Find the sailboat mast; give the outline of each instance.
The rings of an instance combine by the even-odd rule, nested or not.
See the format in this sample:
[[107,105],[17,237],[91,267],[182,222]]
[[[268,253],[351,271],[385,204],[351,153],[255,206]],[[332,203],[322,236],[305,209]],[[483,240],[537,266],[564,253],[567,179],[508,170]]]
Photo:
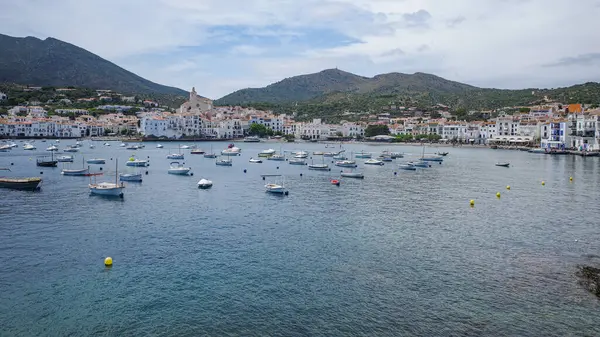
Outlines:
[[115,175],[115,185],[118,185],[118,159],[116,159],[115,162],[116,162]]

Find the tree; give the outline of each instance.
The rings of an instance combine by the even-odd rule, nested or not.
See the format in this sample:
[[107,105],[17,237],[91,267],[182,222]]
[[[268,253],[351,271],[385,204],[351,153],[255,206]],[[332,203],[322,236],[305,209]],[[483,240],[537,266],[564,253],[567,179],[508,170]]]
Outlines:
[[268,129],[265,125],[257,123],[253,123],[252,125],[251,123],[249,130],[249,134],[252,135],[262,137],[272,134],[272,130]]
[[383,124],[371,124],[370,126],[369,124],[365,130],[365,136],[368,137],[372,137],[380,135],[389,135],[390,133],[388,126]]
[[526,107],[521,107],[519,110],[520,113],[529,113],[531,109]]

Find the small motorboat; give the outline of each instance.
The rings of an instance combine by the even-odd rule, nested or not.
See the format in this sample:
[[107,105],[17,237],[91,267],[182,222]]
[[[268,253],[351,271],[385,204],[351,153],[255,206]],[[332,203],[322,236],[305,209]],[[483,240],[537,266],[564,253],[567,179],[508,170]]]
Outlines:
[[438,152],[437,154],[441,156],[446,156],[450,153],[448,152]]
[[393,160],[394,159],[390,156],[380,156],[376,159],[383,161],[384,162],[392,162]]
[[317,156],[318,155],[322,155],[325,153],[321,151],[315,151],[314,150],[313,155]]
[[335,154],[331,152],[326,152],[322,154],[324,157],[332,157],[336,155],[337,154]]
[[95,145],[94,144],[90,144],[89,147],[90,149],[94,149],[95,147]]
[[443,157],[441,156],[423,156],[423,157],[419,159],[422,161],[426,161],[441,162],[443,161]]
[[299,159],[297,158],[295,159],[291,159],[287,162],[291,165],[305,165],[306,163],[307,162],[303,159]]
[[399,168],[403,170],[407,170],[416,171],[417,167],[410,164],[401,164],[400,163]]
[[112,146],[107,142],[106,142],[102,145],[107,146]]
[[426,168],[430,167],[432,166],[428,163],[423,161],[410,161],[412,162],[408,162],[407,164],[415,167]]
[[232,161],[229,159],[220,159],[216,161],[216,165],[221,166],[232,166]]
[[365,158],[367,159],[372,157],[372,154],[370,153],[365,153],[364,151],[360,151],[362,152],[356,154],[355,157],[356,158]]
[[279,161],[285,161],[285,156],[280,154],[275,154],[267,158],[268,160]]
[[337,179],[332,179],[330,182],[331,184],[336,186],[340,186],[340,181]]
[[303,159],[308,157],[308,153],[303,151],[298,151],[300,152],[296,152],[294,158]]
[[262,151],[257,155],[260,157],[269,157],[276,153],[274,149],[267,149]]
[[73,147],[68,147],[63,150],[63,152],[77,152],[79,151],[78,147],[77,147],[71,146]]
[[188,145],[182,145],[181,144],[180,149],[190,149],[190,146]]
[[204,158],[217,158],[217,155],[213,153],[205,153],[204,156]]
[[89,172],[89,168],[84,168],[80,169],[63,169],[61,172],[62,175],[69,176],[86,176]]
[[380,165],[380,166],[384,165],[384,162],[380,160],[376,159],[369,159],[365,161],[364,164],[369,165]]
[[201,179],[198,183],[198,188],[203,189],[207,189],[212,187],[213,183],[212,181],[205,179]]
[[197,149],[193,149],[189,152],[192,154],[205,154],[205,151],[201,150],[203,149],[199,149],[195,148]]
[[73,162],[73,156],[69,155],[62,155],[64,156],[59,156],[55,159],[59,162]]
[[507,167],[507,169],[510,165],[510,163],[508,162],[499,162],[494,165],[496,166],[503,167]]
[[105,164],[106,160],[104,159],[98,158],[94,158],[86,161],[88,165],[89,164]]
[[170,167],[168,170],[169,175],[170,174],[181,175],[187,175],[191,169],[190,167],[184,167],[182,163],[181,165],[179,162],[171,162]]
[[163,148],[163,145],[159,144],[158,145],[157,143],[156,148]]
[[58,147],[57,147],[53,145],[49,146],[46,150],[47,151],[57,151],[59,150]]
[[142,182],[142,174],[140,173],[136,174],[128,173],[122,174],[124,173],[120,174],[119,173],[119,177],[120,181],[140,182]]
[[29,143],[27,143],[23,145],[23,150],[36,150],[36,147],[33,145]]
[[149,161],[145,160],[136,159],[132,157],[126,162],[126,166],[139,167],[144,167],[148,166],[148,162]]
[[364,179],[364,174],[359,172],[341,172],[340,176],[350,178]]
[[252,163],[262,163],[262,160],[258,159],[256,159],[250,158],[249,162]]
[[335,162],[335,166],[342,167],[355,167],[357,166],[355,161],[351,160],[343,160]]
[[126,144],[124,143],[122,143],[118,146],[122,147],[126,147]]
[[330,170],[327,164],[309,164],[308,167],[309,169],[314,170],[323,170],[327,171]]
[[170,154],[165,157],[168,159],[179,159],[183,160],[184,158],[184,154]]

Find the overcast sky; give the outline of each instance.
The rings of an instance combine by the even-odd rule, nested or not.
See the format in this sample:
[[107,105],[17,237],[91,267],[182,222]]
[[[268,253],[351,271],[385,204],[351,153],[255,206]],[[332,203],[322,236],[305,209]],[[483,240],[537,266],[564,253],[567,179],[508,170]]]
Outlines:
[[201,95],[216,99],[238,89],[264,86],[288,77],[337,67],[366,77],[388,72],[425,72],[477,86],[506,88],[555,87],[600,80],[600,0],[301,0],[107,0],[99,1],[77,0],[0,0],[0,33],[17,36],[53,37],[82,47],[152,81],[189,90],[193,85]]

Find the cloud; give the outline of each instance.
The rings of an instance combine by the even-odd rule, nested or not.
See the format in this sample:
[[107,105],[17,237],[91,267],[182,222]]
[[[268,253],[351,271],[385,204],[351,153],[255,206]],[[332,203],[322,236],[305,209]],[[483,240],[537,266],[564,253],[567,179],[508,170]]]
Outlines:
[[558,60],[557,62],[548,64],[545,66],[552,67],[558,67],[581,66],[587,66],[600,65],[600,53],[591,53],[587,54],[582,54],[571,57],[565,57]]
[[466,20],[466,19],[464,16],[460,15],[459,16],[446,20],[446,26],[450,28],[452,28],[460,24]]
[[538,86],[551,87],[593,80],[590,69],[600,53],[600,46],[594,43],[600,24],[596,19],[600,13],[597,0],[578,0],[576,7],[568,0],[454,0],[307,0],[303,1],[283,0],[105,0],[101,2],[75,0],[31,1],[4,1],[0,13],[3,33],[15,36],[53,37],[78,45],[150,80],[187,89],[195,86],[200,94],[217,98],[240,88],[263,86],[290,76],[336,67],[365,76],[388,72],[430,72],[446,78],[482,86],[512,88]]
[[428,11],[421,9],[413,13],[404,13],[402,16],[404,20],[406,23],[407,27],[428,27],[428,22],[432,17],[431,15]]

